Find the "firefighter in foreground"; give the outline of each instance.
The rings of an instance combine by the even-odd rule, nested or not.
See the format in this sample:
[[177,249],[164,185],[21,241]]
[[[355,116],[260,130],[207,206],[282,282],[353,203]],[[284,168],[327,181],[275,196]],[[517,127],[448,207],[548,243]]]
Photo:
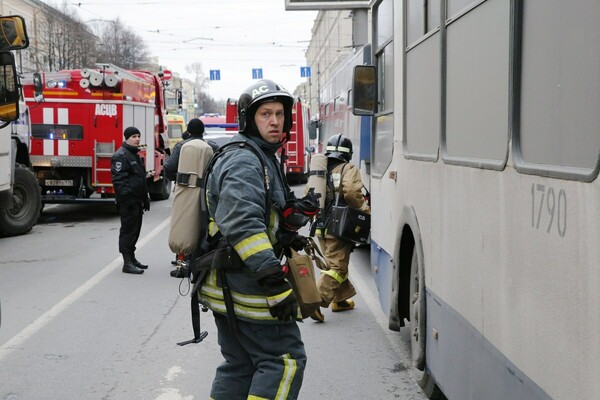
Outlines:
[[123,255],[124,264],[122,269],[123,273],[142,274],[148,266],[140,263],[135,256],[136,244],[140,234],[142,224],[143,212],[150,210],[150,200],[147,187],[145,167],[138,155],[141,135],[139,130],[134,127],[129,127],[124,130],[125,140],[120,148],[113,154],[111,171],[117,206],[120,215],[121,223],[119,238],[119,252]]
[[[352,157],[352,141],[340,134],[331,137],[327,143],[325,156],[327,157],[326,190],[324,213],[316,221],[316,233],[323,254],[330,269],[325,271],[321,271],[317,284],[322,300],[321,307],[326,308],[331,304],[333,312],[352,310],[355,306],[354,301],[349,299],[357,293],[349,278],[349,259],[355,243],[328,234],[327,229],[331,206],[336,199],[336,192],[339,196],[339,205],[345,204],[351,208],[369,211],[362,189],[363,185],[359,169],[350,161]],[[318,308],[310,317],[314,320],[324,323],[324,316]]]
[[[306,355],[297,322],[299,314],[297,301],[280,261],[280,254],[298,237],[297,233],[282,229],[284,210],[295,198],[286,183],[282,168],[275,155],[289,134],[292,124],[292,109],[295,99],[283,88],[270,80],[262,80],[247,88],[240,97],[238,104],[239,134],[230,141],[245,142],[217,159],[207,179],[207,200],[210,219],[209,231],[213,238],[225,240],[240,259],[241,269],[232,271],[211,269],[200,287],[200,301],[213,311],[218,331],[218,342],[225,360],[217,369],[211,392],[211,400],[251,399],[296,399],[301,387],[306,361]],[[254,147],[253,152],[241,147]]]

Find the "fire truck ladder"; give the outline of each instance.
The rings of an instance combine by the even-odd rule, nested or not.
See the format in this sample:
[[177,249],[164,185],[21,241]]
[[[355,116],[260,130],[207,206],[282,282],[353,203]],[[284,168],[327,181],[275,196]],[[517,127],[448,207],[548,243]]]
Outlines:
[[109,187],[113,184],[101,183],[98,180],[98,172],[109,172],[110,174],[111,168],[98,168],[98,163],[99,159],[104,158],[112,158],[113,154],[115,150],[115,142],[97,142],[97,140],[94,140],[94,145],[95,153],[93,169],[94,171],[94,187]]
[[112,72],[116,74],[121,78],[125,78],[131,80],[140,82],[144,82],[144,80],[128,71],[117,66],[109,63],[96,63],[96,66],[104,72],[105,71]]

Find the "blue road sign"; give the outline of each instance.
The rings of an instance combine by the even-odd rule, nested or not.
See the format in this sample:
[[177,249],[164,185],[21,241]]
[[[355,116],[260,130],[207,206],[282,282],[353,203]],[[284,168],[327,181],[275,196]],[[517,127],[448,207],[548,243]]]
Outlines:
[[220,70],[210,70],[210,80],[220,80]]
[[262,79],[263,77],[263,73],[262,68],[253,68],[252,71],[252,79]]
[[303,66],[305,67],[300,67],[300,71],[301,77],[306,77],[310,78],[311,76],[311,67],[307,66]]

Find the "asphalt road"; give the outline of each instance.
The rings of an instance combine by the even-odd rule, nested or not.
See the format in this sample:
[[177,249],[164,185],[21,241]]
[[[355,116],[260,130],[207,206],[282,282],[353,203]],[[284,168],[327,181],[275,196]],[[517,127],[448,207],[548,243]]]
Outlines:
[[[182,296],[187,290],[187,282],[169,276],[173,256],[168,247],[171,200],[151,203],[151,211],[146,214],[136,256],[151,267],[141,276],[121,273],[122,262],[117,251],[119,220],[113,206],[71,205],[47,205],[38,223],[30,233],[21,237],[0,239],[0,299],[2,310],[0,333],[0,400],[100,399],[121,400],[139,399],[168,400],[208,399],[215,369],[222,360],[216,340],[216,330],[211,313],[202,313],[202,328],[210,334],[201,344],[178,347],[176,342],[192,338],[188,296]],[[406,338],[387,329],[387,321],[379,306],[376,289],[369,271],[367,249],[357,249],[351,259],[351,278],[358,291],[355,310],[342,313],[324,312],[327,321],[321,325],[309,319],[300,325],[309,358],[300,399],[390,399],[421,400],[426,398],[410,376]]]

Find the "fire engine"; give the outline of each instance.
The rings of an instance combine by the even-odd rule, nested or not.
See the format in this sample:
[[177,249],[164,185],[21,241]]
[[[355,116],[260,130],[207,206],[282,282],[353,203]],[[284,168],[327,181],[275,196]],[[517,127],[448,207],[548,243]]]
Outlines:
[[228,125],[226,128],[227,131],[236,131],[238,128],[238,124],[237,101],[236,99],[228,98],[226,104],[226,110],[225,121]]
[[[303,104],[301,99],[297,97],[292,113],[292,118],[293,124],[290,133],[289,140],[285,143],[283,147],[286,159],[285,166],[286,177],[289,183],[306,183],[308,179],[311,155],[315,150],[313,143],[316,143],[317,136],[316,129],[316,121],[310,121],[309,110],[307,106]],[[234,121],[237,125],[237,101],[230,98],[227,100],[226,115],[226,119],[227,125]]]
[[[111,176],[111,157],[123,142],[123,130],[129,126],[136,126],[142,134],[139,154],[146,167],[150,197],[154,200],[168,199],[172,184],[164,177],[163,164],[169,151],[166,123],[163,82],[160,76],[144,71],[128,71],[110,64],[97,64],[98,69],[83,69],[33,74],[33,78],[23,81],[25,99],[30,109],[32,132],[30,152],[31,162],[42,190],[43,203],[95,202],[114,201],[114,192]],[[42,93],[36,91],[33,83],[35,79],[41,80]]]
[[300,98],[298,98],[292,111],[292,116],[293,124],[290,133],[290,137],[284,146],[286,156],[285,169],[288,182],[297,182],[306,183],[308,179],[311,155],[315,150],[314,146],[311,146],[312,141],[316,139],[316,133],[310,120],[309,109],[302,102]]

